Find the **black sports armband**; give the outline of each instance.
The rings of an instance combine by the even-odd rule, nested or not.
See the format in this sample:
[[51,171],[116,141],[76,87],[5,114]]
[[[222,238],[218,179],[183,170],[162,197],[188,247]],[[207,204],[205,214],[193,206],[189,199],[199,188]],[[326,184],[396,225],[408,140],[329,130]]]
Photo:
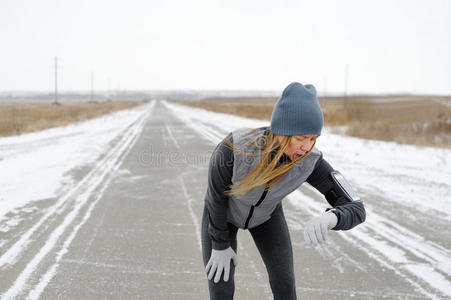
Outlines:
[[361,201],[360,197],[356,194],[352,187],[342,174],[338,171],[332,171],[330,174],[335,184],[335,187],[338,189],[352,201]]

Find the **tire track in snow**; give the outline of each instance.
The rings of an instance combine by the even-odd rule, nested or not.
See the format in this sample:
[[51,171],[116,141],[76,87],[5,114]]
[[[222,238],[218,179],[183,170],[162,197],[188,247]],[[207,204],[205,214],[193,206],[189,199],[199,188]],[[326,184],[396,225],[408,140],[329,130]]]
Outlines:
[[165,125],[167,126],[165,126],[167,131],[168,131],[168,134],[170,138],[173,142],[177,148],[177,149],[181,149],[180,145],[179,144],[175,138],[172,131],[169,126]]
[[[114,177],[110,175],[106,179],[96,197],[89,206],[87,212],[85,213],[81,222],[77,224],[65,242],[61,250],[56,254],[55,262],[41,278],[41,279],[34,289],[28,294],[27,299],[38,299],[40,295],[48,284],[55,274],[60,261],[66,252],[67,253],[70,245],[81,227],[84,225],[91,215],[92,211],[98,202],[102,197],[109,184]],[[120,151],[116,161],[112,168],[112,169],[107,172],[113,175],[118,169],[137,140],[142,132],[143,126],[147,118],[148,114],[145,114],[142,119],[137,125],[130,139],[125,142],[123,152]]]
[[211,142],[215,144],[219,143],[224,137],[223,134],[219,133],[215,130],[202,124],[198,118],[200,117],[198,115],[196,119],[195,115],[183,112],[184,113],[175,113],[179,106],[171,104],[166,101],[162,101],[166,108],[172,112],[173,112],[174,116],[182,121],[196,132]]
[[200,222],[194,212],[193,208],[193,204],[194,200],[193,199],[189,194],[182,174],[182,175],[179,176],[179,180],[186,200],[187,202],[187,206],[191,217],[195,228],[197,240],[198,240],[198,244],[200,251],[202,251],[201,240],[201,234],[200,236],[201,229]]

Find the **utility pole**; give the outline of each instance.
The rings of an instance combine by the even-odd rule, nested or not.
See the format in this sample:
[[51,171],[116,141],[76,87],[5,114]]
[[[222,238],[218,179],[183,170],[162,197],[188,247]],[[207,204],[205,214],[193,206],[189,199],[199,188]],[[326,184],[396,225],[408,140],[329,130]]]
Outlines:
[[107,101],[111,102],[109,101],[111,101],[110,90],[111,81],[109,77],[108,79],[107,88]]
[[52,104],[56,105],[59,105],[58,100],[58,89],[57,66],[57,56],[55,56],[54,59],[54,70],[55,82],[55,86],[54,103]]
[[90,102],[94,102],[94,72],[91,72],[91,89],[90,98]]
[[344,106],[346,115],[349,117],[348,106],[348,86],[349,68],[349,64],[346,64],[345,75],[345,83],[344,100]]
[[345,97],[347,97],[348,93],[348,85],[349,69],[349,64],[346,64],[345,75]]

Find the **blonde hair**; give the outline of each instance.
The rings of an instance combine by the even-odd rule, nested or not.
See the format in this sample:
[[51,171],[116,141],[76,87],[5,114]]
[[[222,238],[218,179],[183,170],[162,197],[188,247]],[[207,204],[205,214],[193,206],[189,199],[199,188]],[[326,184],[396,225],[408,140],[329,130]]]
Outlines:
[[[307,153],[301,157],[288,163],[277,166],[277,164],[284,153],[290,142],[292,136],[287,136],[277,135],[270,132],[268,135],[260,135],[254,143],[264,147],[262,150],[257,153],[247,153],[237,148],[229,138],[226,139],[226,143],[230,148],[239,153],[248,156],[260,157],[260,161],[253,170],[246,175],[239,183],[230,185],[230,190],[225,191],[224,194],[228,196],[242,194],[244,194],[256,187],[265,184],[265,190],[269,190],[274,185],[299,162],[310,154],[314,146]],[[275,149],[277,151],[273,159],[271,161],[271,154]],[[281,139],[279,143],[278,137]]]

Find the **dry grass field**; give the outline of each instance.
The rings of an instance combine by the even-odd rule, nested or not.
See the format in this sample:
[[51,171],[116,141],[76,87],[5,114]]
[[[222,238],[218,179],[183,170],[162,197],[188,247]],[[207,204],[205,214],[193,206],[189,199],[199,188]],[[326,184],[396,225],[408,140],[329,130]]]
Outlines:
[[[351,136],[388,141],[394,141],[400,143],[451,148],[451,97],[415,96],[382,97],[360,97],[354,96],[346,98],[320,98],[325,118],[325,125]],[[201,100],[176,101],[181,104],[208,109],[213,111],[234,114],[242,116],[269,120],[277,98],[212,98]]]
[[91,103],[85,102],[67,103],[63,103],[59,105],[54,105],[50,103],[35,103],[29,102],[25,103],[17,102],[0,102],[0,136],[9,136],[41,130],[54,127],[63,126],[73,122],[81,121],[93,118],[119,110],[131,108],[146,103],[141,101],[116,101],[112,102],[95,102]]

